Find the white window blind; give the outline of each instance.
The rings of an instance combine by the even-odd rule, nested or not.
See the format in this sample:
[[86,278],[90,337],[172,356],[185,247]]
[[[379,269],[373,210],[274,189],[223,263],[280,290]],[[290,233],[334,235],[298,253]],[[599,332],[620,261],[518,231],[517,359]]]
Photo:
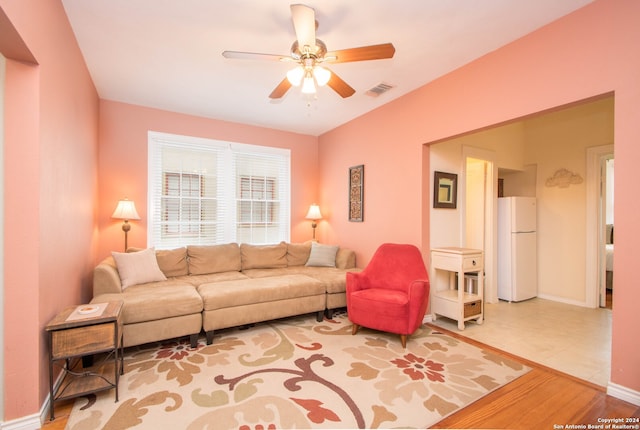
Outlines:
[[168,249],[191,244],[218,244],[231,242],[261,244],[288,241],[290,232],[290,150],[284,149],[233,143],[153,132],[149,132],[149,153],[148,245],[161,249]]

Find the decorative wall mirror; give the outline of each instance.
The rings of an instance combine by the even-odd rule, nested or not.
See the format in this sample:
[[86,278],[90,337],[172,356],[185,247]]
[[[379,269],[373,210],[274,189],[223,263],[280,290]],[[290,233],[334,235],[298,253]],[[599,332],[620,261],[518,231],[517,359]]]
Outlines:
[[433,208],[446,208],[455,209],[457,202],[457,174],[434,171],[434,197]]

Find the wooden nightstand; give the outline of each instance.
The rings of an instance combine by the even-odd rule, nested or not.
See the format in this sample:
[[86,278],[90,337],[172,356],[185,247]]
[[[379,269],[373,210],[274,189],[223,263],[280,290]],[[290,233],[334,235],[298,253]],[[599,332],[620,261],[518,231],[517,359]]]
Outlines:
[[[115,388],[115,400],[118,401],[118,387],[119,377],[123,372],[123,341],[121,315],[122,301],[68,307],[47,324],[46,330],[49,334],[50,346],[49,372],[50,376],[50,419],[54,420],[54,402],[114,388]],[[83,367],[82,357],[104,353],[104,359],[90,367]],[[62,372],[60,384],[54,394],[54,370],[57,366]]]

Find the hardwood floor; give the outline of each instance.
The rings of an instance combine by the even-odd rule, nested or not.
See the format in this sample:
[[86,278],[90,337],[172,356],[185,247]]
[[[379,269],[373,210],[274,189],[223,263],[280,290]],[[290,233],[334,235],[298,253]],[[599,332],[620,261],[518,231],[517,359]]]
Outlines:
[[[567,427],[567,425],[583,426],[603,424],[597,420],[605,418],[640,418],[640,407],[607,395],[602,387],[513,355],[439,327],[433,326],[439,330],[477,346],[503,354],[532,368],[530,372],[441,421],[430,428],[441,429],[510,429],[514,430],[547,429],[559,429],[553,425]],[[46,430],[64,430],[73,402],[56,404],[56,418],[53,422],[45,421],[42,428]]]
[[56,403],[54,412],[55,420],[50,422],[49,418],[49,414],[47,412],[47,418],[40,428],[48,430],[64,430],[65,428],[75,400],[67,400]]

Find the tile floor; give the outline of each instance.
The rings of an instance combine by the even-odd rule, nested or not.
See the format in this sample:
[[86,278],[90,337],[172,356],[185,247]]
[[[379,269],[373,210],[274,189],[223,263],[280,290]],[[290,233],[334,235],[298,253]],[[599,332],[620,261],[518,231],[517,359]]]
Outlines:
[[432,323],[447,329],[522,357],[602,386],[606,386],[610,377],[611,333],[612,314],[610,309],[592,309],[537,298],[517,303],[502,302],[485,305],[485,320],[481,326],[472,321],[466,323],[464,332],[457,331],[457,322],[440,316]]

